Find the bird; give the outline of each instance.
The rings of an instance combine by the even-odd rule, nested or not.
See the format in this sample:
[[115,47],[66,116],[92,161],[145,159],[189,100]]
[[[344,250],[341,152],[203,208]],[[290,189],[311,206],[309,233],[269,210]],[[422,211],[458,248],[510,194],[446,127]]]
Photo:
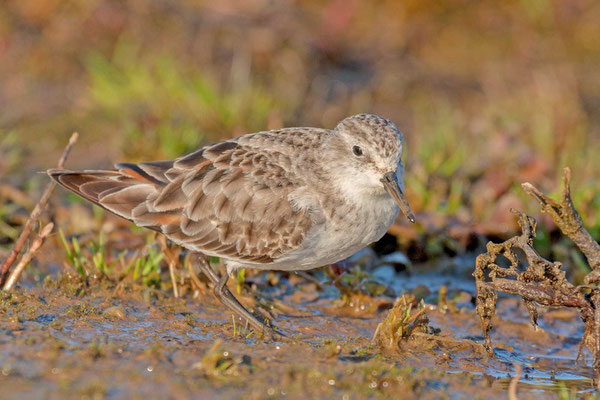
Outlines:
[[[305,127],[287,128],[251,133],[205,146],[193,152],[171,160],[136,163],[117,163],[114,169],[73,171],[62,169],[48,169],[47,174],[59,184],[86,200],[138,225],[158,232],[192,253],[194,262],[214,286],[214,294],[223,304],[253,327],[255,331],[275,337],[276,332],[243,307],[227,287],[228,278],[241,268],[264,270],[297,271],[309,270],[341,261],[381,238],[402,211],[409,221],[415,223],[415,217],[404,194],[403,136],[394,123],[385,118],[370,114],[359,114],[342,119],[333,129]],[[227,270],[220,277],[209,265],[210,256],[221,258]]]

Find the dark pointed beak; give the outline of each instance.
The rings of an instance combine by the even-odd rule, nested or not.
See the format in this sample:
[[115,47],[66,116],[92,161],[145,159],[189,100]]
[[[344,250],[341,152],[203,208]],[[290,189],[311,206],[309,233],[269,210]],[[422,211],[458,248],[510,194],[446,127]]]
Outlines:
[[415,223],[415,218],[410,206],[406,198],[399,185],[397,177],[395,172],[387,172],[381,180],[383,184],[385,189],[392,198],[399,206],[401,210],[411,223]]

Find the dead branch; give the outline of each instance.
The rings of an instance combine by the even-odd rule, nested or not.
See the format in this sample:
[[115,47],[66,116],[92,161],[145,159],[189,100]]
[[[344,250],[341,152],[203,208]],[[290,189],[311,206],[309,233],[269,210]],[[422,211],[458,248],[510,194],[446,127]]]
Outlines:
[[172,259],[171,258],[168,262],[170,276],[172,284],[173,293],[175,298],[179,298],[179,293],[175,274],[176,260]]
[[36,237],[29,248],[26,252],[21,258],[7,280],[5,285],[3,289],[8,291],[12,288],[17,281],[26,266],[31,260],[37,251],[41,246],[46,238],[51,232],[54,226],[51,222],[44,226],[44,227]]
[[[4,287],[7,278],[11,267],[20,252],[22,247],[28,238],[35,223],[45,208],[47,202],[52,192],[56,185],[55,181],[51,180],[42,196],[34,208],[25,224],[22,232],[9,255],[3,263],[0,275],[0,287]],[[74,132],[72,135],[62,155],[57,164],[57,168],[62,168],[65,162],[68,157],[72,147],[78,139],[78,133]]]
[[517,391],[517,386],[522,374],[522,365],[520,364],[516,364],[515,367],[515,374],[510,381],[508,390],[509,400],[518,400]]
[[190,274],[190,278],[193,286],[199,291],[203,291],[207,289],[207,286],[202,284],[202,283],[198,278],[195,271],[194,270],[192,264],[193,263],[188,260],[188,256],[184,261],[184,264],[187,265],[189,274]]
[[522,187],[525,192],[537,200],[540,204],[543,212],[548,213],[554,222],[564,235],[568,236],[578,247],[587,259],[593,273],[586,277],[586,284],[600,283],[600,245],[595,241],[584,227],[582,219],[573,204],[570,193],[570,185],[571,175],[569,167],[564,169],[562,198],[560,203],[559,203],[547,197],[535,187],[529,183],[523,183]]
[[[577,287],[567,280],[561,263],[549,261],[539,256],[533,247],[537,222],[532,218],[515,210],[510,210],[518,215],[522,233],[502,243],[488,243],[487,252],[477,257],[474,275],[477,289],[477,303],[476,310],[481,320],[487,351],[492,354],[490,335],[492,317],[495,315],[498,291],[521,296],[525,303],[533,326],[537,324],[537,306],[571,307],[579,310],[580,316],[586,327],[582,340],[578,359],[584,345],[594,354],[594,367],[596,374],[600,376],[600,288],[589,284],[597,282],[600,275],[600,247],[586,230],[580,217],[573,205],[570,194],[570,170],[565,168],[563,195],[561,204],[547,197],[531,184],[527,183],[522,185],[523,189],[540,203],[544,212],[548,212],[561,231],[571,239],[585,255],[593,269],[586,278],[587,286]],[[507,267],[502,267],[496,262],[500,255],[511,264]],[[526,266],[524,270],[517,251],[524,253]]]
[[169,245],[165,236],[161,235],[158,238],[158,240],[161,250],[166,257],[168,264],[169,271],[174,297],[177,298],[179,297],[179,291],[176,278],[175,271],[177,265],[179,261],[179,257],[181,252],[180,248],[173,250]]

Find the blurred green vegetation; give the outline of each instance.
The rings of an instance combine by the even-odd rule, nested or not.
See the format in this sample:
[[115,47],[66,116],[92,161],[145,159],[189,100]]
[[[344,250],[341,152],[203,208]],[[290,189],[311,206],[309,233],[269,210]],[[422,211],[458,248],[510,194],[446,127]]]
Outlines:
[[[566,164],[573,169],[573,196],[577,207],[597,239],[600,232],[600,169],[595,157],[600,151],[600,3],[588,0],[445,2],[426,0],[363,2],[335,0],[326,2],[250,0],[246,2],[168,1],[129,2],[58,0],[9,0],[0,4],[0,77],[0,177],[33,199],[45,178],[33,172],[52,166],[71,132],[76,129],[82,136],[67,165],[72,168],[106,167],[115,162],[172,158],[209,142],[249,132],[286,126],[332,126],[353,113],[372,112],[392,119],[406,135],[406,192],[422,224],[406,234],[408,242],[424,231],[445,231],[453,237],[474,233],[503,238],[517,231],[516,220],[509,210],[512,206],[539,216],[538,206],[520,191],[520,183],[528,180],[547,192],[558,194],[561,171]],[[28,208],[0,191],[0,244],[10,241],[19,225],[13,215]],[[545,247],[549,251],[560,242],[549,238]],[[543,217],[540,226],[550,226]]]
[[123,128],[123,135],[119,140],[126,158],[154,157],[173,158],[196,149],[206,135],[206,131],[211,132],[208,136],[225,136],[243,124],[251,131],[264,129],[269,114],[278,110],[275,100],[259,87],[251,87],[238,91],[221,90],[200,71],[187,69],[166,54],[153,55],[149,58],[140,53],[139,46],[128,40],[120,40],[115,47],[111,60],[96,52],[89,54],[86,65],[91,81],[89,90],[97,112],[114,121]]
[[95,275],[113,282],[119,282],[126,281],[133,284],[137,283],[147,287],[161,288],[162,281],[161,276],[161,264],[165,255],[150,241],[143,247],[133,252],[123,251],[117,254],[106,251],[103,231],[99,233],[98,240],[90,239],[81,244],[78,238],[74,236],[68,240],[60,229],[59,234],[66,256],[66,263],[72,268],[84,279]]

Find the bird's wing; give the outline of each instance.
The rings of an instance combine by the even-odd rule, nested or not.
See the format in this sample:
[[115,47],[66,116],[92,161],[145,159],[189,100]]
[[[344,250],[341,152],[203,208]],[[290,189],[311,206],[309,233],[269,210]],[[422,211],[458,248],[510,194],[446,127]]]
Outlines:
[[289,195],[300,181],[293,171],[293,163],[280,147],[261,148],[259,137],[251,143],[243,140],[233,140],[217,143],[175,160],[133,164],[117,164],[118,171],[88,171],[76,172],[61,170],[50,170],[49,175],[62,185],[84,198],[139,225],[164,233],[168,238],[188,249],[213,254],[234,260],[262,263],[268,263],[299,247],[315,219],[311,217],[311,210],[299,208],[289,201]]

